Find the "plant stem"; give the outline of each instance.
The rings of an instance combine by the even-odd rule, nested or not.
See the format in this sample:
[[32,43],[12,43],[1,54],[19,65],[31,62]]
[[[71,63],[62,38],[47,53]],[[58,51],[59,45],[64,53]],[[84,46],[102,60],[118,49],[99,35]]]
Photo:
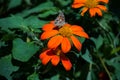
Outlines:
[[89,71],[91,71],[92,67],[92,63],[90,63],[89,67]]
[[109,79],[112,80],[112,78],[109,71],[106,66],[103,59],[100,57],[99,58],[105,70],[108,75]]

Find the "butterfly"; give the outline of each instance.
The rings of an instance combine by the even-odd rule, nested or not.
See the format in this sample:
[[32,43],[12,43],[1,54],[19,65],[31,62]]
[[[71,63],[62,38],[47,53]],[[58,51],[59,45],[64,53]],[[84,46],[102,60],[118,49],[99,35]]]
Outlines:
[[59,11],[59,14],[54,21],[55,26],[61,27],[62,26],[65,24],[65,17],[62,11]]

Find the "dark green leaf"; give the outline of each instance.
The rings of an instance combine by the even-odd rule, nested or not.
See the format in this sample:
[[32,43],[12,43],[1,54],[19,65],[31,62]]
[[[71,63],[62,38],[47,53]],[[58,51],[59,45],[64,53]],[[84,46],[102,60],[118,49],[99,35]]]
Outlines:
[[111,19],[112,21],[112,15],[108,14],[104,14],[103,18],[99,21],[98,22],[101,28],[102,27],[104,30],[109,31],[111,30],[111,28],[108,23],[110,22]]
[[53,8],[50,9],[52,10],[47,10],[39,14],[39,17],[42,18],[48,17],[48,16],[56,14],[57,10],[54,6]]
[[3,30],[7,30],[8,28],[12,29],[13,28],[19,28],[27,26],[26,25],[26,24],[23,18],[19,16],[11,16],[13,17],[9,17],[0,19],[0,26]]
[[17,66],[13,66],[11,62],[12,56],[10,55],[3,57],[0,59],[0,75],[5,76],[8,80],[12,80],[12,77],[10,76],[12,72],[16,71],[17,69],[18,71],[18,67]]
[[90,51],[86,50],[85,54],[81,55],[83,59],[90,63],[93,63],[92,58],[92,57],[89,52]]
[[21,13],[15,15],[18,15],[24,17],[25,17],[33,13],[36,13],[48,10],[51,10],[53,7],[53,3],[49,1],[44,3],[43,3],[39,5],[38,6],[28,10],[25,10]]
[[3,46],[7,46],[4,41],[1,41],[0,39],[0,48]]
[[12,8],[14,8],[18,6],[22,3],[22,0],[10,0],[10,2],[8,6],[8,10]]
[[38,51],[39,47],[32,43],[27,43],[22,40],[18,38],[19,39],[15,39],[13,42],[13,46],[12,53],[14,58],[20,61],[26,62],[27,61]]
[[100,36],[96,39],[95,38],[91,38],[94,42],[96,46],[96,49],[99,49],[103,43],[103,39],[102,36],[98,35]]
[[116,53],[120,51],[120,47],[116,47],[118,48],[114,48],[111,53],[112,54]]
[[49,80],[59,80],[59,75],[54,75],[56,76],[54,76]]
[[85,38],[80,37],[76,36],[79,40],[82,44],[85,40]]
[[27,77],[27,80],[39,80],[39,75],[36,73],[35,73],[31,74],[31,75]]
[[57,0],[58,3],[62,6],[66,6],[71,3],[71,0]]
[[40,20],[36,17],[34,16],[30,16],[32,17],[29,17],[25,20],[27,25],[34,29],[35,28],[41,28],[46,22],[47,21]]
[[91,73],[91,71],[89,71],[87,77],[87,79],[85,80],[92,80]]
[[115,74],[113,75],[116,75],[117,79],[118,80],[120,79],[120,56],[116,56],[118,57],[115,57],[110,60],[106,60],[107,64],[114,67],[115,71]]

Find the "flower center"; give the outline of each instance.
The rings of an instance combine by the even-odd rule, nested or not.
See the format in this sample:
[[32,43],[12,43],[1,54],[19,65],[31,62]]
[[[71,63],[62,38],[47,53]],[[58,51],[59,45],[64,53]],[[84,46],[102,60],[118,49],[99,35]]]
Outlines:
[[98,3],[98,1],[96,0],[87,0],[85,4],[86,7],[91,8],[97,7]]
[[61,51],[58,47],[55,51],[54,49],[54,54],[58,56],[60,56],[62,52]]
[[59,29],[59,34],[63,36],[64,37],[68,37],[69,38],[72,34],[72,30],[68,27],[70,26],[64,26]]

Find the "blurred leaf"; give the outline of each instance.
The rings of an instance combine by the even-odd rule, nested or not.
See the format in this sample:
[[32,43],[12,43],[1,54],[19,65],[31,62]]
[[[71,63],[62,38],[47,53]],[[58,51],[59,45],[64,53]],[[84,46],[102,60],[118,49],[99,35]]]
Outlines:
[[1,39],[1,40],[6,41],[7,41],[11,40],[15,38],[15,35],[12,33],[8,34],[5,34]]
[[83,56],[81,57],[89,63],[92,63],[93,65],[92,57],[89,52],[88,49],[87,49],[85,53],[86,54],[81,55]]
[[80,37],[76,36],[79,40],[82,44],[85,40],[85,38]]
[[27,77],[27,80],[39,80],[39,75],[36,73],[35,73],[31,74],[31,75]]
[[28,26],[34,29],[37,28],[41,28],[46,22],[47,21],[40,20],[36,17],[32,16],[27,18],[28,19],[23,19],[22,17],[18,16],[10,16],[12,17],[8,17],[6,18],[0,19],[0,26],[2,29],[3,30],[8,31],[6,30],[11,29],[18,28],[24,31],[29,31]]
[[33,13],[38,13],[43,11],[50,10],[54,7],[52,2],[48,1],[46,2],[41,4],[36,7],[33,8],[28,10],[25,10],[21,13],[15,14],[23,17],[25,17]]
[[31,5],[31,3],[32,5],[31,0],[25,0],[25,2],[29,5]]
[[95,74],[97,74],[92,70],[94,69],[92,69],[88,72],[86,80],[98,80],[98,76],[97,78]]
[[9,17],[0,19],[0,28],[1,26],[2,30],[6,30],[10,28],[10,29],[23,27],[24,26],[25,28],[26,24],[23,18],[19,16],[13,16]]
[[114,67],[116,69],[114,70],[115,74],[113,75],[116,75],[117,79],[118,80],[120,79],[120,56],[116,56],[118,57],[115,57],[110,60],[106,60],[107,64]]
[[34,16],[30,16],[32,17],[29,17],[25,20],[27,25],[34,29],[35,28],[42,28],[42,27],[46,22],[47,21],[40,20],[36,17]]
[[42,18],[48,17],[48,16],[56,14],[57,13],[56,9],[57,10],[54,6],[53,8],[50,9],[52,10],[47,10],[39,14],[39,17]]
[[5,43],[5,41],[1,41],[0,39],[0,48],[3,46],[7,46]]
[[32,43],[30,43],[22,42],[24,41],[19,38],[15,39],[13,42],[13,46],[12,53],[14,58],[20,61],[25,62],[27,61],[38,51],[39,47]]
[[13,66],[11,62],[12,56],[10,55],[3,57],[0,59],[0,75],[5,76],[8,80],[12,80],[11,75],[11,73],[19,69],[19,67],[15,66]]
[[92,80],[91,73],[91,71],[89,71],[87,77],[87,79],[85,80]]
[[120,51],[120,47],[116,47],[118,48],[114,48],[111,52],[111,54],[112,54],[116,53]]
[[109,31],[111,30],[111,27],[109,25],[110,21],[114,18],[111,17],[113,16],[109,14],[104,14],[103,18],[99,21],[98,22],[99,24],[104,30]]
[[58,3],[62,6],[66,6],[71,3],[71,0],[57,0]]
[[56,76],[54,76],[49,80],[59,80],[59,75],[54,75]]
[[99,37],[97,39],[93,38],[91,38],[94,42],[96,46],[96,49],[99,49],[103,43],[103,39],[101,35],[99,35]]
[[18,6],[22,3],[22,0],[10,0],[8,7],[8,10],[12,8],[14,8]]

